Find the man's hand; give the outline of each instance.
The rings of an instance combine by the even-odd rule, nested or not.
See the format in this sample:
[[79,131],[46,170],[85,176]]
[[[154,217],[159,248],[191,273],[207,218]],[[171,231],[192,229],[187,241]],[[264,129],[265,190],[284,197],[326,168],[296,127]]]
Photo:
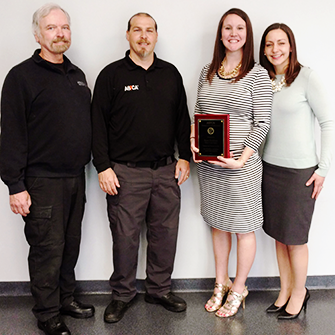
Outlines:
[[[176,165],[175,172],[175,178],[178,179],[178,177],[179,177],[178,184],[179,186],[187,180],[189,176],[190,172],[190,166],[189,162],[183,159],[179,159]],[[180,175],[180,178],[179,176]]]
[[105,192],[109,194],[110,195],[114,195],[118,194],[117,188],[121,187],[120,186],[117,176],[111,168],[109,168],[104,171],[100,172],[98,175],[100,188]]
[[29,208],[31,205],[31,199],[29,194],[27,191],[25,191],[11,195],[10,196],[10,207],[13,213],[17,214],[21,214],[22,216],[26,216],[30,213]]

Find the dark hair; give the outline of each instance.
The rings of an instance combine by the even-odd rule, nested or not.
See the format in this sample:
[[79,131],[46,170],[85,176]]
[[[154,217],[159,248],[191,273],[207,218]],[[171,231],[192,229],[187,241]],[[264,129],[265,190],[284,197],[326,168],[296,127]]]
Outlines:
[[276,73],[273,65],[272,65],[264,54],[266,39],[266,37],[270,31],[280,29],[285,32],[288,38],[291,49],[289,56],[289,63],[285,71],[285,77],[286,85],[289,87],[298,75],[300,71],[302,65],[298,62],[297,55],[296,44],[294,35],[292,31],[286,24],[280,23],[274,23],[267,28],[264,32],[261,40],[260,49],[259,60],[260,58],[260,63],[268,72],[271,79],[275,78]]
[[225,13],[221,18],[218,26],[214,49],[213,58],[208,71],[207,76],[207,80],[211,83],[213,78],[215,74],[219,69],[224,58],[226,54],[226,49],[221,40],[222,36],[222,28],[224,21],[228,15],[232,14],[236,14],[244,20],[246,24],[246,41],[243,47],[242,63],[239,75],[234,79],[235,82],[244,77],[253,67],[255,62],[254,59],[254,51],[253,32],[251,22],[248,16],[245,12],[240,9],[236,8],[232,8]]
[[155,29],[157,33],[157,24],[155,20],[150,14],[144,12],[140,12],[136,14],[135,14],[130,18],[128,22],[127,31],[130,31],[131,27],[131,21],[134,17],[139,16],[145,16],[150,18],[154,21],[155,25]]

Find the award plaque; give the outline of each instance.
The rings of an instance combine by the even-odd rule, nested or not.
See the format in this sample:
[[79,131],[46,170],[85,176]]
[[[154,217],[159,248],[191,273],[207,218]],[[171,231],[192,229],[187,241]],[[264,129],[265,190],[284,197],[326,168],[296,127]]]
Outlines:
[[199,153],[196,153],[195,156],[196,160],[211,160],[218,161],[217,156],[227,157],[228,158],[230,157],[229,142],[229,114],[195,114],[195,146],[199,149]]

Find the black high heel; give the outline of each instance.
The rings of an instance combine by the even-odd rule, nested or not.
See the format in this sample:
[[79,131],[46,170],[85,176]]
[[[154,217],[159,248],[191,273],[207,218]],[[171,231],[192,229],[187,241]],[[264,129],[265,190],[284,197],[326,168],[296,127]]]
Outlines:
[[291,314],[289,313],[285,310],[280,313],[277,318],[282,320],[284,319],[288,320],[297,318],[300,314],[303,308],[305,311],[307,307],[307,303],[310,297],[310,294],[308,289],[306,287],[306,292],[304,300],[301,308],[299,312],[300,313],[295,314]]
[[274,304],[274,303],[266,309],[266,312],[269,313],[278,313],[284,310],[285,310],[286,307],[289,301],[289,298],[286,303],[282,306],[279,307]]

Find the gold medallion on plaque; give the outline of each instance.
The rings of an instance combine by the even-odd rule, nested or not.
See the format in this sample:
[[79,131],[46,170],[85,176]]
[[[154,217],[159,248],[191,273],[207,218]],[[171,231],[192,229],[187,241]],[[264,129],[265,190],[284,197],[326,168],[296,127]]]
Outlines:
[[214,133],[214,128],[210,127],[207,129],[207,131],[209,135],[213,135]]

